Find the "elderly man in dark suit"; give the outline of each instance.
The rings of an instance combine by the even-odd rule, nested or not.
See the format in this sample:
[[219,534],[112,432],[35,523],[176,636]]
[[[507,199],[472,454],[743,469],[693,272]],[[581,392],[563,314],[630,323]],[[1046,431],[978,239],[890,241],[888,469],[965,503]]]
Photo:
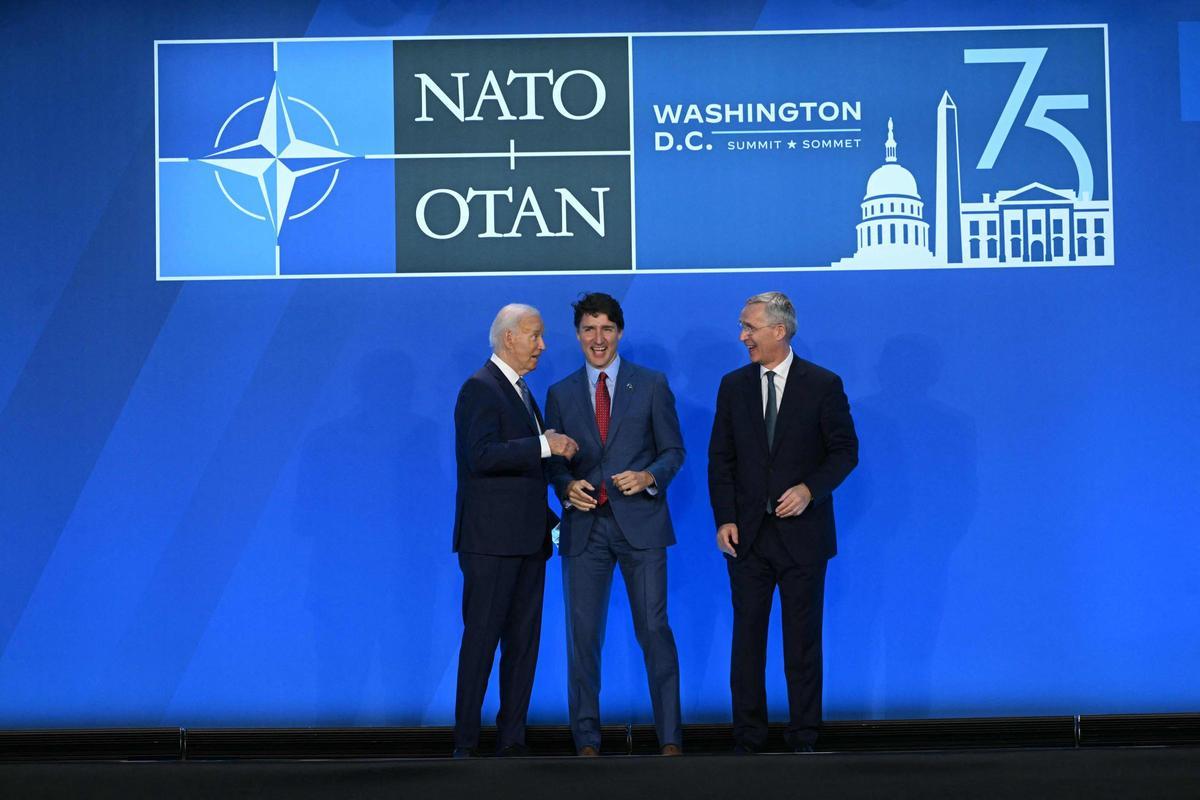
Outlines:
[[550,532],[558,520],[547,505],[545,464],[552,455],[570,459],[579,448],[571,438],[547,428],[522,376],[534,370],[544,347],[542,319],[535,308],[513,303],[500,310],[489,332],[494,355],[462,385],[455,408],[457,489],[453,544],[463,575],[463,634],[459,657],[454,736],[454,757],[469,757],[477,752],[482,704],[497,645],[501,645],[498,751],[501,755],[525,755],[525,726],[539,647],[546,558],[551,554]]
[[550,388],[547,400],[547,423],[576,439],[581,449],[575,459],[552,458],[549,466],[551,481],[564,507],[560,533],[568,644],[568,702],[572,735],[579,755],[598,756],[600,744],[600,663],[614,566],[619,566],[626,586],[636,635],[643,652],[660,750],[665,756],[682,753],[678,654],[666,613],[666,548],[676,541],[666,500],[666,489],[684,461],[684,449],[674,399],[664,376],[618,357],[625,320],[619,303],[610,295],[593,292],[574,304],[575,329],[585,358],[585,366]]
[[726,555],[734,610],[731,668],[731,686],[735,753],[754,753],[763,747],[767,734],[765,670],[769,615],[776,586],[780,595],[789,717],[785,739],[794,752],[812,752],[821,719],[823,598],[827,561],[837,553],[832,493],[858,463],[858,443],[842,382],[836,374],[795,356],[789,343],[797,328],[793,305],[782,292],[768,292],[748,298],[739,318],[740,340],[747,347],[751,363],[724,376],[720,384],[709,450],[709,491],[717,529],[717,547]]

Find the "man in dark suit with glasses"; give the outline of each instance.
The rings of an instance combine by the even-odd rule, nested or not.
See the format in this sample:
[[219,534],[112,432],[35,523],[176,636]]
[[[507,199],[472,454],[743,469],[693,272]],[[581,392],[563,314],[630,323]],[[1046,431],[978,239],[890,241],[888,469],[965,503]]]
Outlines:
[[832,493],[858,463],[858,442],[842,382],[836,374],[794,355],[790,342],[796,330],[795,308],[783,292],[768,292],[748,298],[739,318],[740,341],[746,346],[751,363],[724,376],[719,388],[709,450],[709,490],[717,531],[717,546],[726,557],[734,611],[731,668],[731,686],[735,753],[754,753],[764,746],[767,734],[765,668],[769,618],[775,589],[779,588],[789,715],[785,739],[795,752],[812,752],[821,720],[823,599],[827,560],[837,553]]

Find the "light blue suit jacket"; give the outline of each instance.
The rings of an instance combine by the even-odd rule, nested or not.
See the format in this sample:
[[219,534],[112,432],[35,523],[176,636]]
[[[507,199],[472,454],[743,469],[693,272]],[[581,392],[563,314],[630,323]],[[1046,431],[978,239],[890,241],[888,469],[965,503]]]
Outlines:
[[[560,553],[565,556],[575,556],[585,549],[595,513],[576,510],[566,504],[568,483],[583,478],[598,489],[602,480],[606,485],[612,512],[626,539],[637,549],[669,546],[676,542],[667,503],[667,488],[684,461],[685,452],[673,396],[664,374],[635,365],[622,357],[617,377],[610,382],[612,405],[607,443],[601,446],[585,367],[550,387],[546,403],[546,426],[572,437],[581,449],[571,461],[555,456],[548,461],[549,478],[565,508],[560,525]],[[654,476],[657,490],[653,495],[645,491],[628,497],[612,486],[611,476],[627,470],[648,471]]]

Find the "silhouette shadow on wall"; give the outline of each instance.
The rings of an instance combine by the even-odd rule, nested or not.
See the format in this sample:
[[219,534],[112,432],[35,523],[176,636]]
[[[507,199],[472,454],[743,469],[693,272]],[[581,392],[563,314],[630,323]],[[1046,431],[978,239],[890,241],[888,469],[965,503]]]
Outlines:
[[317,665],[318,693],[315,720],[320,724],[348,724],[381,717],[379,709],[365,697],[371,666],[377,663],[384,682],[396,695],[388,700],[386,716],[397,723],[420,724],[449,660],[455,657],[454,643],[444,643],[432,628],[438,616],[433,607],[454,602],[428,565],[448,560],[449,538],[446,510],[428,503],[430,488],[450,481],[440,457],[435,421],[412,412],[414,364],[400,351],[376,351],[365,356],[355,369],[355,404],[349,413],[313,431],[303,447],[293,527],[311,543],[312,553],[306,604],[313,616]]
[[826,624],[827,638],[837,637],[833,648],[827,648],[827,694],[850,698],[853,707],[840,710],[827,704],[827,716],[840,717],[922,718],[934,708],[933,666],[945,609],[950,559],[974,519],[978,492],[976,431],[973,418],[931,396],[941,376],[941,357],[936,343],[924,336],[897,336],[884,344],[876,369],[880,391],[851,404],[860,442],[860,466],[838,493],[839,555],[831,564]]

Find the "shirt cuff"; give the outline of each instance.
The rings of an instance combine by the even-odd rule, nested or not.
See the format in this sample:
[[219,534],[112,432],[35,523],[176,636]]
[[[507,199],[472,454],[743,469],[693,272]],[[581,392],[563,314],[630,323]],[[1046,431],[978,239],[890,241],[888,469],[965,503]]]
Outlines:
[[541,458],[545,459],[551,456],[551,452],[549,444],[545,434],[541,434],[539,437],[541,452]]

